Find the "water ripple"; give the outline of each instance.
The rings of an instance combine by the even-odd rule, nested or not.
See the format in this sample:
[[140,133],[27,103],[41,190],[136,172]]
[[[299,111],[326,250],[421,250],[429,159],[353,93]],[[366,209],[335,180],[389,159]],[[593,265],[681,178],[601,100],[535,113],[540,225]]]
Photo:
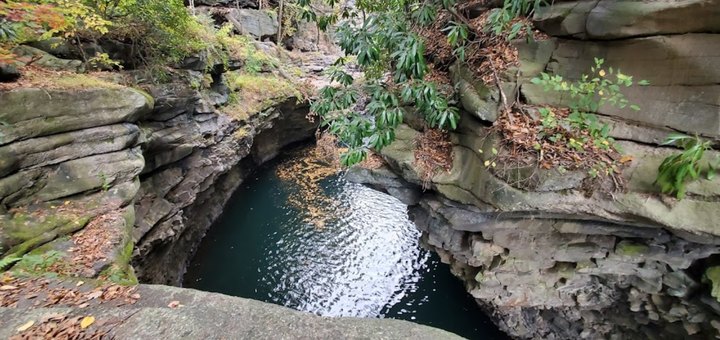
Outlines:
[[[447,268],[440,268],[437,258],[419,246],[420,233],[408,219],[405,205],[393,197],[345,180],[336,172],[321,168],[302,150],[280,164],[281,174],[269,169],[259,172],[236,192],[225,213],[204,239],[186,274],[184,284],[189,287],[258,299],[325,316],[383,317],[390,316],[413,320],[422,314],[424,323],[439,325],[471,336],[484,327],[494,331],[474,303],[465,293],[461,283],[451,277]],[[436,291],[436,285],[454,286],[446,289],[453,293]],[[476,311],[476,316],[463,314],[462,309]],[[442,271],[441,282],[435,275]],[[322,171],[310,173],[308,169],[318,169]],[[452,315],[444,310],[458,311]]]

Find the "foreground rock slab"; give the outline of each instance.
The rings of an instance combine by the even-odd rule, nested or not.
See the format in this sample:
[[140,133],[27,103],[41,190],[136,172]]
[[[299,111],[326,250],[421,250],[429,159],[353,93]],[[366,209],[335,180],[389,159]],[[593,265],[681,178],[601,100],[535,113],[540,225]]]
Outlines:
[[188,289],[156,285],[139,285],[136,292],[141,296],[136,303],[120,307],[111,307],[100,305],[91,305],[85,308],[69,307],[24,308],[0,308],[0,319],[4,321],[0,331],[0,338],[6,339],[23,333],[17,330],[32,321],[35,327],[40,327],[43,319],[81,320],[88,317],[94,318],[92,324],[84,329],[77,328],[82,336],[102,335],[108,338],[131,339],[201,339],[205,338],[268,339],[463,339],[457,335],[441,330],[404,321],[387,319],[326,318],[263,302]]

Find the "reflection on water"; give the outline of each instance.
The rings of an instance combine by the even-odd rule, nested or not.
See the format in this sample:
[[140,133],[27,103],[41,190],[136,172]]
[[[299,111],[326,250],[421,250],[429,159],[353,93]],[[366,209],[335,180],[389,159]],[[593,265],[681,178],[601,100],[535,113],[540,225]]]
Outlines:
[[267,301],[326,316],[391,317],[433,325],[472,338],[493,339],[502,337],[482,314],[462,286],[438,260],[436,256],[418,246],[420,233],[407,218],[406,207],[399,201],[385,194],[344,180],[337,169],[326,166],[315,157],[313,149],[306,148],[294,151],[284,159],[262,169],[246,181],[233,197],[220,221],[211,229],[201,245],[185,277],[184,286]]

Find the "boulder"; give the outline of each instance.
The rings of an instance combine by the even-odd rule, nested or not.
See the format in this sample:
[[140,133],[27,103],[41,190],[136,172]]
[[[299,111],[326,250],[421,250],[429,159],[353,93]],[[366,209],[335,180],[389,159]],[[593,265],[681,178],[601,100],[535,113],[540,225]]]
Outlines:
[[263,40],[267,38],[274,39],[277,34],[278,28],[278,24],[276,16],[274,13],[262,10],[246,9],[236,9],[234,8],[227,11],[225,18],[228,22],[232,23],[236,31],[241,34],[248,34],[257,39]]
[[3,63],[0,63],[0,82],[11,82],[17,80],[21,75],[18,69],[15,65]]
[[479,119],[488,122],[494,122],[497,118],[499,105],[500,101],[498,91],[491,89],[480,81],[474,79],[470,70],[458,64],[454,64],[450,69],[451,76],[454,86],[458,91],[463,109],[470,113]]
[[542,31],[552,36],[563,37],[569,36],[576,37],[584,37],[586,33],[585,30],[585,23],[590,12],[597,4],[597,0],[586,0],[582,1],[560,2],[553,3],[549,6],[540,6],[533,16],[533,24]]
[[720,1],[716,0],[663,0],[648,2],[629,0],[601,0],[599,1],[584,1],[560,2],[541,7],[536,12],[533,19],[537,27],[549,34],[555,36],[571,36],[586,39],[606,40],[656,35],[720,32]]
[[60,59],[42,50],[30,46],[22,45],[14,48],[12,52],[19,57],[22,58],[22,62],[28,62],[33,59],[33,64],[48,69],[59,71],[82,72],[84,69],[83,61],[78,60]]
[[7,125],[0,125],[0,146],[14,141],[88,128],[125,122],[133,122],[151,111],[154,102],[150,96],[139,90],[119,86],[106,88],[95,88],[80,90],[65,90],[30,88],[21,88],[9,91],[0,92],[0,100],[3,104],[0,110],[0,119]]
[[0,176],[5,176],[16,170],[53,165],[66,161],[93,155],[117,151],[134,146],[139,141],[140,131],[136,125],[126,123],[92,128],[25,140],[0,147]]
[[[550,171],[543,175],[541,191],[526,191],[514,187],[498,177],[483,164],[487,156],[492,154],[491,148],[497,146],[495,137],[485,136],[479,123],[465,120],[457,132],[450,134],[455,146],[453,150],[453,165],[450,172],[440,172],[432,178],[432,186],[437,192],[450,199],[465,204],[474,205],[486,213],[532,215],[574,216],[599,221],[642,226],[653,225],[697,235],[719,235],[714,220],[720,219],[719,203],[714,201],[720,194],[720,178],[690,183],[687,188],[689,197],[667,206],[657,194],[659,190],[653,183],[660,162],[676,150],[655,148],[630,142],[617,142],[624,153],[634,158],[630,167],[623,172],[629,192],[613,194],[612,200],[597,192],[588,198],[581,189],[582,173],[576,177]],[[396,141],[384,148],[381,152],[394,172],[410,183],[421,185],[414,159],[414,140],[418,132],[402,124],[396,131]],[[711,153],[707,159],[715,158],[718,153]]]
[[[16,182],[11,186],[15,189],[12,196],[4,197],[2,202],[11,205],[21,205],[36,201],[48,201],[94,190],[107,190],[116,184],[131,181],[139,174],[144,165],[144,160],[137,150],[130,149],[122,151],[86,157],[64,162],[54,167],[48,167],[37,170],[33,169],[21,171],[18,175],[22,175],[28,171],[34,174]],[[0,179],[0,185],[8,182],[11,177]]]
[[[17,308],[0,308],[0,316],[7,327],[0,328],[0,337],[9,338],[17,334],[17,329],[29,320],[40,320],[49,315],[92,315],[97,321],[86,332],[98,330],[107,322],[113,322],[105,335],[110,338],[155,339],[213,339],[217,338],[256,339],[292,339],[301,338],[324,339],[416,339],[424,340],[439,339],[463,339],[447,331],[406,321],[389,319],[327,318],[269,303],[248,299],[188,289],[155,285],[139,285],[136,292],[140,297],[136,303],[115,307],[121,300],[107,301],[98,298],[88,302],[89,306],[81,309],[64,305],[40,308],[25,307]],[[64,284],[68,289],[88,291],[88,283],[77,289],[71,281]]]

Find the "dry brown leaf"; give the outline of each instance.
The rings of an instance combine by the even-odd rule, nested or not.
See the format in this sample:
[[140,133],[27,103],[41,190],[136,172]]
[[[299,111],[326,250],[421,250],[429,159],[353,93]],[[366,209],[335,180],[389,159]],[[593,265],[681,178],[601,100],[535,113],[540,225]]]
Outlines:
[[17,332],[23,332],[25,331],[34,325],[35,322],[32,320],[31,320],[17,328]]

